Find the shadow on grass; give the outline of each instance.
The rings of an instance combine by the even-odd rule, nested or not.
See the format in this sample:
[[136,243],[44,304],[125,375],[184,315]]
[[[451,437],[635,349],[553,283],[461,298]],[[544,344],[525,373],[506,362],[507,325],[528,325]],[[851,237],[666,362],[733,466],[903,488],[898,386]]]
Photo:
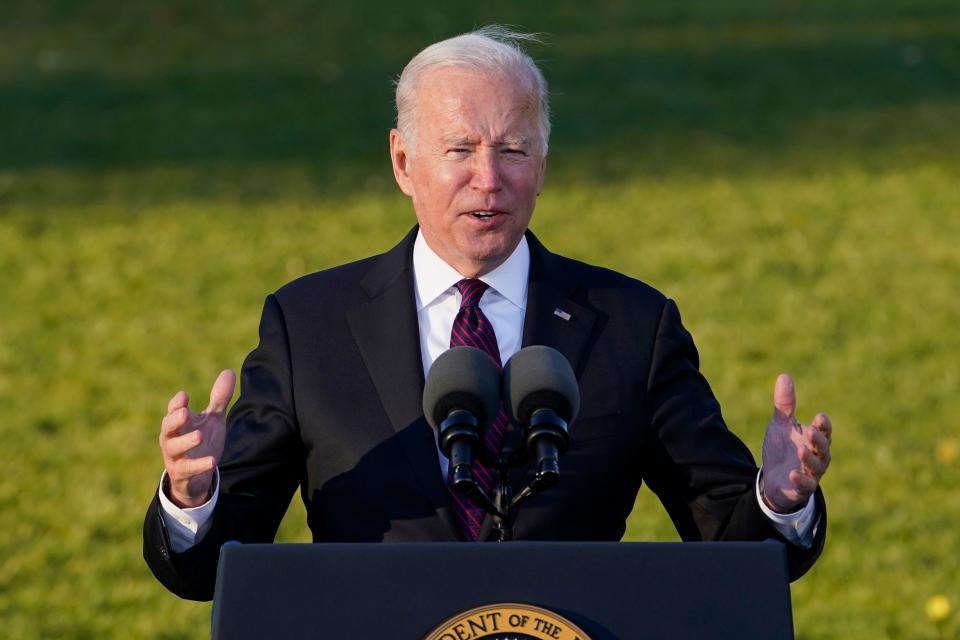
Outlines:
[[[855,5],[844,14],[782,22],[769,15],[755,15],[742,3],[727,3],[726,13],[706,5],[683,13],[644,8],[613,24],[618,10],[609,9],[606,20],[592,16],[577,30],[568,8],[534,21],[543,31],[554,32],[551,46],[538,48],[554,93],[554,132],[551,161],[551,180],[607,183],[632,176],[673,174],[722,175],[782,167],[806,170],[840,162],[884,167],[950,157],[960,138],[951,121],[960,111],[960,48],[956,31],[944,26],[955,11],[935,1],[904,17],[888,6]],[[183,56],[144,74],[130,73],[106,60],[79,69],[38,56],[39,71],[22,67],[0,80],[0,170],[135,171],[142,168],[173,167],[206,175],[245,176],[295,167],[319,193],[335,196],[360,190],[394,190],[388,164],[386,137],[393,120],[391,82],[408,55],[411,34],[383,33],[377,49],[371,50],[369,33],[352,44],[342,32],[338,41],[357,55],[331,54],[329,42],[312,44],[301,36],[294,55],[262,55],[269,63],[250,59],[232,71],[231,57],[242,50],[237,42],[214,40],[194,67]],[[260,185],[248,195],[270,197],[270,186]],[[256,12],[232,17],[241,23],[257,20]],[[420,25],[423,44],[438,36]],[[205,192],[201,180],[188,189],[201,198]]]

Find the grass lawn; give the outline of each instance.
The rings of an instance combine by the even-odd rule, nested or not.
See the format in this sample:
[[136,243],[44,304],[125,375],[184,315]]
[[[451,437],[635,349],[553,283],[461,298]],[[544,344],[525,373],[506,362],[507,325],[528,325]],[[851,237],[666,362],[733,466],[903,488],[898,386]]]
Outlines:
[[[960,81],[960,8],[954,0],[814,2],[593,3],[557,2],[548,10],[499,1],[453,12],[446,3],[422,2],[398,16],[359,1],[348,10],[309,2],[135,3],[11,1],[0,21],[0,489],[0,629],[10,638],[204,637],[211,607],[177,600],[154,580],[140,557],[142,515],[163,470],[155,437],[168,397],[182,387],[201,403],[219,369],[238,366],[255,341],[263,296],[295,276],[389,249],[414,222],[409,203],[392,184],[385,138],[392,121],[391,80],[425,43],[494,20],[548,33],[550,45],[535,49],[554,91],[554,129],[547,183],[531,227],[552,250],[641,277],[677,300],[730,425],[758,455],[776,373],[789,370],[797,380],[801,419],[826,410],[835,422],[834,462],[824,482],[830,518],[827,547],[816,567],[792,588],[798,639],[946,638],[960,633],[955,610],[939,628],[925,615],[924,604],[938,593],[960,608],[960,557],[954,550],[960,519]],[[675,540],[676,534],[656,499],[644,488],[628,526],[631,540]],[[283,541],[308,541],[302,506],[294,503],[279,534]]]

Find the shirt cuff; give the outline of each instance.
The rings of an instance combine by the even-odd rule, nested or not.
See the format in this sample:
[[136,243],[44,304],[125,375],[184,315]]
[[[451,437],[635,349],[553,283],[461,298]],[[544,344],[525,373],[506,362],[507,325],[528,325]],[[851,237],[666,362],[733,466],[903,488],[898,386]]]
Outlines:
[[181,508],[175,505],[166,494],[169,483],[166,471],[162,474],[158,495],[161,506],[161,516],[169,534],[171,550],[176,553],[182,553],[196,544],[208,530],[211,523],[211,517],[219,496],[219,470],[215,468],[211,498],[205,504],[191,508]]
[[763,500],[760,489],[760,480],[762,473],[762,467],[758,472],[755,484],[756,498],[763,513],[771,522],[774,528],[790,542],[805,549],[811,547],[815,538],[820,517],[812,494],[803,509],[795,512],[785,514],[777,513],[770,509]]

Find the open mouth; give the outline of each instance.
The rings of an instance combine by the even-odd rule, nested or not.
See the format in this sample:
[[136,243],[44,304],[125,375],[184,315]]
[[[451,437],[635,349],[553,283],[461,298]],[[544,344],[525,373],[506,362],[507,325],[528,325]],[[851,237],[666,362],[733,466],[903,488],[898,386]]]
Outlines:
[[475,211],[470,214],[477,219],[482,220],[488,220],[500,214],[499,212],[493,211]]

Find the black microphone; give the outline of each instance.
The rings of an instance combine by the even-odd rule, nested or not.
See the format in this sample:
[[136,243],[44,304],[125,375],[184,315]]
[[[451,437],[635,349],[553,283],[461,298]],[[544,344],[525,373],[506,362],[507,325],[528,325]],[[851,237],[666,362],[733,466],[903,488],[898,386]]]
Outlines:
[[512,419],[525,430],[527,450],[537,459],[537,473],[531,488],[538,491],[553,485],[559,480],[559,457],[567,450],[569,443],[569,424],[573,422],[579,410],[580,400],[579,386],[571,366],[567,360],[559,351],[543,345],[535,345],[520,350],[508,362],[504,370],[504,403],[510,410]]
[[423,410],[428,423],[438,432],[440,449],[449,460],[452,470],[454,488],[460,493],[472,493],[476,488],[471,468],[476,451],[482,451],[485,431],[495,419],[500,406],[500,372],[498,366],[487,353],[472,347],[454,347],[440,355],[433,363],[426,379],[423,396]]

